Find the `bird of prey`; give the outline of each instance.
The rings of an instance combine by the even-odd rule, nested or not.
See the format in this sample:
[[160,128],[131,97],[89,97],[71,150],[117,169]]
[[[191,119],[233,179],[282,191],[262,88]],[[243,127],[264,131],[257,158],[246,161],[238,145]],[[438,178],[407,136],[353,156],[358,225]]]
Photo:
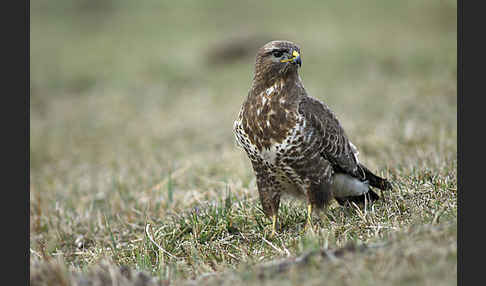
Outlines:
[[306,227],[312,223],[311,216],[313,210],[324,210],[333,198],[340,204],[350,201],[356,202],[375,201],[380,197],[369,186],[384,190],[391,189],[391,184],[386,180],[375,175],[359,161],[357,148],[351,143],[335,115],[325,103],[308,95],[298,72],[302,64],[301,49],[295,44],[288,41],[271,41],[257,51],[254,75],[250,89],[233,126],[233,131],[238,145],[245,150],[254,170],[261,204],[265,215],[272,219],[272,236],[276,233],[277,217],[281,195],[288,194],[307,200],[307,220]]

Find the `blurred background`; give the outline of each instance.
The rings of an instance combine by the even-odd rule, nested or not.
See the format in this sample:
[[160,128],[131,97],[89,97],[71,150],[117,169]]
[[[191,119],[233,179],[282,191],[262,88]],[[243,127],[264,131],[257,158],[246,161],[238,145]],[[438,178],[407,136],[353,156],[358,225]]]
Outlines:
[[[189,162],[197,174],[217,180],[240,179],[247,183],[254,177],[242,151],[235,148],[232,126],[252,80],[256,49],[270,40],[285,39],[301,45],[303,62],[301,77],[309,93],[327,103],[336,113],[351,139],[360,149],[364,161],[373,168],[419,166],[433,152],[438,165],[445,158],[456,158],[456,40],[457,36],[456,1],[445,0],[423,1],[419,0],[403,1],[376,0],[364,1],[215,1],[40,0],[31,2],[30,41],[30,148],[31,180],[33,191],[48,191],[60,197],[74,194],[70,186],[80,192],[107,192],[113,177],[119,178],[131,188],[140,189],[153,185],[171,171]],[[202,181],[186,172],[186,179],[177,186],[185,190],[199,188]]]

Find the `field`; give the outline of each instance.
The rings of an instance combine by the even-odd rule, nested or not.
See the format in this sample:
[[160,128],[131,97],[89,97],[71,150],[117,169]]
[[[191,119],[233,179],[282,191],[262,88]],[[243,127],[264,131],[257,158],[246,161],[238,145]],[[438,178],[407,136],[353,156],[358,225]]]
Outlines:
[[[323,285],[457,285],[457,68],[456,64],[457,12],[456,1],[255,1],[245,2],[213,1],[41,0],[30,3],[30,280],[32,285]],[[251,165],[244,152],[236,147],[231,128],[252,81],[255,49],[273,39],[288,39],[301,45],[303,65],[300,73],[308,93],[326,102],[334,110],[353,143],[359,148],[361,161],[378,174],[393,181],[394,190],[381,193],[383,199],[365,208],[333,204],[327,213],[314,217],[315,231],[303,231],[307,212],[303,202],[285,199],[279,213],[281,228],[276,237],[270,237],[271,221],[262,214]]]

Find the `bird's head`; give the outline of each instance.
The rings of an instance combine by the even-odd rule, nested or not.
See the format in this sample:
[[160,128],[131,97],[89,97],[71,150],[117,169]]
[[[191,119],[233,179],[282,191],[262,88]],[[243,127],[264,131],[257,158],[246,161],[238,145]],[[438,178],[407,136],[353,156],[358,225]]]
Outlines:
[[271,79],[278,78],[290,73],[297,73],[298,68],[302,65],[300,47],[289,41],[271,41],[259,49],[256,56],[255,73],[256,77]]

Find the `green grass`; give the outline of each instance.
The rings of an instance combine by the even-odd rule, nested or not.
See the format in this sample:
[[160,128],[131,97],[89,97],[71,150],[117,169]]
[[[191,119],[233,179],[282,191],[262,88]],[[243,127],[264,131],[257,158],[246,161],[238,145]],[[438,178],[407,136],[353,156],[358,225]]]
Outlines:
[[[31,4],[30,190],[30,278],[33,285],[76,285],[86,280],[111,285],[109,281],[118,281],[119,285],[213,284],[275,284],[386,285],[456,285],[457,273],[457,184],[456,5],[454,1],[418,1],[396,2],[375,0],[362,5],[360,1],[302,2],[286,1],[247,4],[222,1],[147,1],[136,5],[131,1],[67,1],[43,0]],[[301,201],[285,200],[278,214],[282,227],[278,235],[270,239],[271,223],[262,212],[250,163],[234,143],[231,127],[250,85],[256,47],[272,39],[288,39],[301,45],[303,62],[301,74],[308,93],[326,102],[335,112],[359,151],[361,160],[372,170],[394,182],[394,191],[382,193],[384,199],[364,209],[333,205],[327,213],[315,218],[316,233],[303,232],[307,209]],[[224,48],[239,41],[245,50],[239,57],[226,55]],[[299,262],[308,252],[313,255]]]

